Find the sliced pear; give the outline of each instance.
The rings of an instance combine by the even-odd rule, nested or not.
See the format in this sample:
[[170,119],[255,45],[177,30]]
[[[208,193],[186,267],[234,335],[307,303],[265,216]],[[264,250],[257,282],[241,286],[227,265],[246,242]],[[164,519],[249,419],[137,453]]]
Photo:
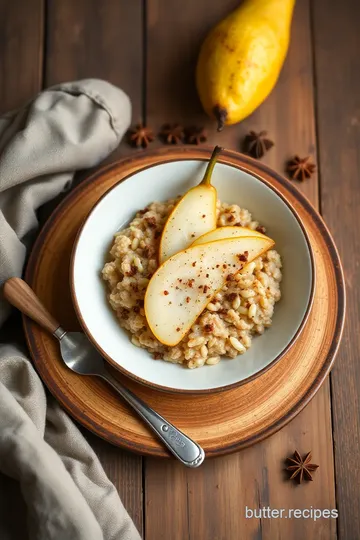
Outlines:
[[235,238],[247,236],[253,236],[265,238],[269,238],[267,236],[255,230],[246,227],[234,226],[226,226],[224,227],[220,227],[209,232],[201,236],[196,240],[192,244],[192,246],[203,244],[214,241],[229,238]]
[[159,262],[161,264],[174,254],[185,249],[192,244],[193,241],[205,233],[212,230],[216,227],[216,211],[217,193],[215,188],[211,184],[211,177],[218,155],[223,148],[216,146],[210,159],[202,182],[197,186],[189,190],[181,199],[170,214],[164,227],[160,241],[159,254]]
[[234,274],[240,271],[243,265],[257,257],[272,247],[274,243],[270,238],[253,236],[220,240],[188,248],[174,255],[161,265],[152,277],[147,288],[144,305],[146,318],[152,332],[161,343],[171,346],[178,344],[218,290],[222,288],[227,280],[232,279]]
[[[210,242],[228,238],[236,238],[248,236],[253,236],[271,239],[262,233],[246,227],[228,226],[220,227],[203,235],[196,240],[192,245],[193,246],[203,244]],[[247,269],[247,263],[240,272],[245,273]]]

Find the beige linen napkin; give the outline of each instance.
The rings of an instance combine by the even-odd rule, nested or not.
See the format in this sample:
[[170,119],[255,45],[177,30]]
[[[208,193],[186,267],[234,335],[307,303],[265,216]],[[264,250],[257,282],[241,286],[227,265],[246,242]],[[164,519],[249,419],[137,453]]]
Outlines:
[[[0,540],[136,540],[140,538],[114,487],[105,474],[94,452],[72,422],[45,390],[26,353],[19,343],[0,344]],[[129,99],[121,90],[102,80],[86,80],[54,87],[40,94],[22,109],[0,118],[0,286],[9,276],[21,276],[27,249],[38,225],[36,209],[70,186],[75,171],[96,165],[117,146],[129,124],[131,111]],[[4,322],[11,309],[0,295],[0,326]]]

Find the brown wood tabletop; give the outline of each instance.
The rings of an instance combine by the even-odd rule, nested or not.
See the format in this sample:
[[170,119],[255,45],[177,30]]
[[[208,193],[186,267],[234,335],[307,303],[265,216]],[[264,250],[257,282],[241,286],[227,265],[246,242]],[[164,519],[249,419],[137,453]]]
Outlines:
[[[239,453],[207,461],[198,470],[188,470],[174,461],[140,457],[118,449],[83,430],[99,457],[140,532],[146,540],[236,540],[241,539],[356,540],[360,538],[360,470],[359,463],[360,407],[359,321],[360,239],[358,232],[360,205],[360,73],[359,66],[360,34],[358,30],[360,11],[358,0],[329,3],[325,0],[298,0],[293,20],[290,50],[275,90],[250,118],[219,133],[203,113],[194,88],[194,69],[199,47],[206,33],[213,25],[238,4],[238,0],[208,1],[148,0],[0,0],[0,114],[17,107],[44,87],[68,80],[90,77],[104,78],[121,87],[129,94],[133,105],[133,123],[144,121],[156,131],[166,122],[205,126],[209,132],[208,143],[217,143],[233,150],[240,150],[243,137],[250,130],[267,130],[275,145],[262,160],[282,174],[286,160],[295,154],[311,156],[318,166],[318,175],[298,186],[322,213],[337,243],[344,266],[348,295],[347,321],[343,341],[331,375],[311,402],[293,421],[273,436]],[[315,476],[314,481],[298,486],[288,481],[282,471],[283,460],[296,449],[303,455],[312,449],[314,463],[320,464],[322,482]],[[286,519],[246,518],[245,507],[251,508],[338,509],[339,519]],[[137,153],[124,142],[108,161]]]

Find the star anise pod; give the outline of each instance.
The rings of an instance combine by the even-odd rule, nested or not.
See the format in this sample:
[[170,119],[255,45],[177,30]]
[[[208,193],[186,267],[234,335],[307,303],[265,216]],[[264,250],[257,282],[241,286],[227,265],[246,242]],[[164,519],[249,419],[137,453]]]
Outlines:
[[187,143],[191,144],[195,144],[198,145],[207,141],[207,134],[206,130],[202,127],[190,127],[186,132],[186,139]]
[[266,139],[267,131],[262,131],[258,133],[254,131],[250,131],[250,133],[245,137],[243,147],[244,152],[258,159],[264,156],[265,153],[274,146],[274,142],[267,138]]
[[310,178],[316,169],[316,165],[310,161],[310,156],[304,157],[306,158],[301,158],[296,155],[292,159],[288,161],[286,169],[291,179],[296,180],[303,181],[308,178]]
[[184,141],[184,130],[182,126],[178,124],[165,124],[162,129],[159,135],[163,140],[167,144],[177,144]]
[[149,145],[148,144],[154,140],[154,136],[153,131],[149,128],[141,124],[137,124],[134,128],[131,129],[129,136],[130,143],[134,146],[138,148],[142,147],[145,148]]
[[296,449],[292,458],[288,457],[287,461],[292,464],[285,469],[291,473],[290,480],[296,478],[300,484],[304,479],[310,481],[314,480],[311,473],[316,470],[319,466],[311,463],[312,455],[310,451],[303,459]]

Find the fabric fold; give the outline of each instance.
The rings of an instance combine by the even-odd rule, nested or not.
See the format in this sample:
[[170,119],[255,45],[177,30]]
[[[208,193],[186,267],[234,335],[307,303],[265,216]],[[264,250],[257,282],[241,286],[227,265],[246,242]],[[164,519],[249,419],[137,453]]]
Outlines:
[[[17,509],[16,520],[0,515],[0,540],[18,540],[21,521],[27,520],[28,537],[33,540],[138,540],[140,536],[120,500],[117,491],[106,475],[96,455],[77,428],[52,397],[48,395],[21,344],[0,344],[0,501],[6,501],[6,488],[11,490],[10,496]],[[131,117],[130,101],[124,92],[105,81],[90,79],[55,86],[41,93],[20,110],[9,113],[0,118],[0,286],[8,277],[21,276],[26,255],[38,225],[37,212],[40,206],[54,198],[70,186],[76,171],[96,165],[117,147],[129,125]],[[0,295],[0,326],[10,314],[10,307]]]

